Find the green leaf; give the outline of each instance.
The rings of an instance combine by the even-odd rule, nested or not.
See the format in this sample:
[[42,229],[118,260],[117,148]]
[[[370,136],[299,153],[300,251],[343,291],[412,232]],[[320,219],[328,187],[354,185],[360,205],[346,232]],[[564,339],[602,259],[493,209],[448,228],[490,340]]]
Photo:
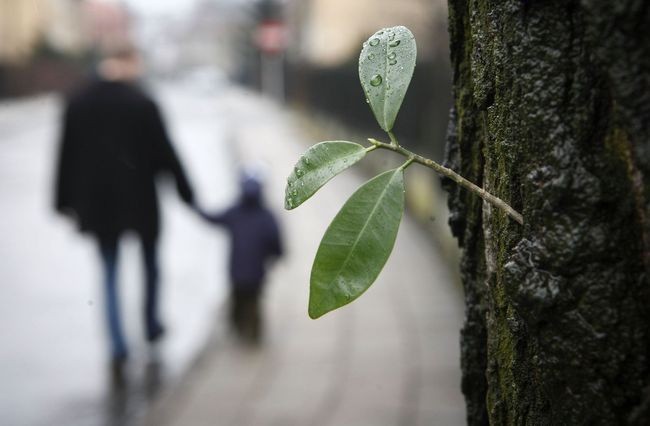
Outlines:
[[401,167],[380,174],[363,185],[350,197],[329,226],[322,239],[312,268],[310,283],[309,314],[311,318],[315,319],[356,299],[374,282],[387,260],[393,248],[404,208],[404,192],[403,171]]
[[312,146],[301,158],[297,163],[288,178],[285,193],[285,209],[290,210],[297,207],[312,196],[322,186],[335,176],[363,158],[366,153],[366,148],[356,143],[344,141],[325,141]]
[[359,77],[368,102],[379,124],[384,131],[389,132],[393,127],[395,120],[412,77],[415,65],[417,52],[415,39],[410,30],[403,26],[381,29],[373,35],[364,43],[359,59]]

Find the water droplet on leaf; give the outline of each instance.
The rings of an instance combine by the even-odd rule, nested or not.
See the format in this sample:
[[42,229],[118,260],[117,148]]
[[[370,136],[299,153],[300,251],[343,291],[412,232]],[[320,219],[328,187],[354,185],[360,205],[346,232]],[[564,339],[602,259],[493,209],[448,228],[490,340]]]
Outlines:
[[394,52],[390,52],[392,53],[389,53],[387,57],[388,57],[389,60],[395,59],[396,57],[396,53]]
[[371,45],[369,46],[374,46],[378,45],[380,41],[379,38],[374,38],[372,39],[371,39],[369,43]]
[[400,40],[393,40],[395,41],[391,41],[389,44],[390,47],[395,47],[399,45],[400,44]]
[[389,61],[389,65],[395,65],[397,62],[397,60],[395,59],[393,59]]
[[381,75],[377,74],[373,76],[370,81],[371,86],[377,87],[378,86],[382,83],[383,79]]
[[372,53],[370,53],[367,58],[370,60],[374,60],[375,59],[375,55]]

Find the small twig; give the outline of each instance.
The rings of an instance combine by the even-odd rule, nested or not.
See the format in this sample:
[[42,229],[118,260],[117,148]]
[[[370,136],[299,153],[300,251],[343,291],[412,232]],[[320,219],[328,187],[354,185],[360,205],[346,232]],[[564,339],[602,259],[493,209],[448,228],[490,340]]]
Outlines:
[[523,224],[523,216],[511,207],[508,203],[486,191],[463,177],[452,170],[443,166],[432,160],[416,154],[404,148],[398,144],[394,136],[390,131],[389,134],[392,140],[390,144],[382,142],[372,138],[367,139],[375,147],[394,151],[408,158],[411,162],[415,162],[430,168],[454,181],[458,184],[474,193],[486,201],[501,209],[519,224]]

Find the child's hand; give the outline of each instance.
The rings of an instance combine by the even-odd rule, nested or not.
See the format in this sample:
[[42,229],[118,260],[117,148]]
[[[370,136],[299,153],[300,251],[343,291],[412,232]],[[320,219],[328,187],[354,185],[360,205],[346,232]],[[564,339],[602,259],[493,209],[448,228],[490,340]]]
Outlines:
[[204,219],[209,220],[209,216],[210,217],[209,213],[199,206],[194,206],[194,210],[198,215]]
[[193,203],[191,207],[193,211],[197,213],[201,218],[213,224],[224,224],[226,212],[211,212],[203,208],[196,203]]
[[194,202],[188,206],[191,208],[192,212],[193,211],[197,214],[203,218],[208,214],[204,209],[195,202]]
[[198,206],[195,206],[194,209],[200,217],[209,222],[214,224],[218,224],[222,223],[222,218],[220,214],[216,213],[211,213]]

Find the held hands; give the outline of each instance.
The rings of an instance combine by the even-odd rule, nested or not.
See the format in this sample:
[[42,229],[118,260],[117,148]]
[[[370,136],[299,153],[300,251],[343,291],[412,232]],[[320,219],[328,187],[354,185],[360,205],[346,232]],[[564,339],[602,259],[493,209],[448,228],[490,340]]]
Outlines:
[[218,218],[218,214],[211,213],[206,210],[205,209],[194,202],[190,206],[195,213],[199,215],[202,219],[211,223],[218,223],[220,222],[216,219]]

